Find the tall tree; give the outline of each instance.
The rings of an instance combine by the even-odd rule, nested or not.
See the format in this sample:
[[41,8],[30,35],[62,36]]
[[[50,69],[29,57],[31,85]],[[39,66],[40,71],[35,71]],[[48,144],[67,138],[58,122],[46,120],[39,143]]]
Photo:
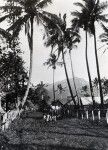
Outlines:
[[73,65],[71,55],[71,50],[69,53],[71,65],[72,77],[74,86],[75,92],[78,102],[79,105],[79,98],[76,85],[74,72],[73,67]]
[[88,26],[88,14],[86,13],[86,9],[84,5],[80,3],[75,3],[75,5],[80,6],[82,7],[82,11],[80,12],[81,11],[76,11],[71,13],[74,17],[74,19],[72,21],[72,29],[77,30],[75,31],[79,32],[79,29],[82,28],[83,28],[83,29],[85,32],[86,44],[85,48],[85,52],[86,66],[88,75],[90,90],[93,103],[94,106],[95,104],[95,103],[93,91],[92,83],[90,71],[88,60],[88,41],[87,30],[89,33]]
[[71,65],[72,77],[74,86],[75,92],[78,102],[79,105],[79,98],[76,85],[74,72],[72,59],[71,52],[73,49],[77,47],[77,45],[76,44],[80,42],[80,37],[78,33],[72,31],[70,32],[71,36],[71,42],[69,44],[69,48],[68,46],[69,50],[70,63]]
[[51,0],[41,0],[43,1],[37,0],[14,0],[14,5],[9,5],[12,4],[13,0],[7,0],[7,1],[6,5],[1,7],[6,14],[2,17],[2,21],[8,18],[12,21],[13,18],[15,18],[15,22],[6,30],[10,32],[13,31],[13,37],[17,37],[18,36],[20,31],[21,31],[23,25],[24,26],[25,24],[25,32],[28,38],[29,47],[30,51],[30,63],[29,74],[29,78],[27,86],[27,89],[25,93],[24,97],[22,101],[22,107],[23,107],[26,101],[28,94],[30,86],[32,71],[33,53],[33,39],[34,27],[34,23],[36,20],[37,24],[42,23],[42,25],[44,21],[50,21],[50,20],[46,14],[48,13],[42,10],[49,4],[51,4]]
[[55,54],[51,53],[50,56],[51,57],[47,60],[48,61],[43,64],[45,65],[49,65],[47,66],[52,67],[53,71],[53,98],[55,102],[55,72],[57,60],[57,58]]
[[[107,18],[106,20],[106,16],[108,15],[102,14],[105,9],[106,9],[108,5],[107,6],[107,2],[104,2],[100,3],[99,0],[83,0],[84,4],[85,3],[84,5],[80,3],[76,3],[76,5],[80,6],[81,10],[81,14],[80,12],[76,12],[72,13],[73,15],[77,16],[74,20],[74,25],[76,24],[85,29],[85,31],[91,33],[94,37],[94,44],[95,50],[96,66],[97,72],[99,84],[100,95],[101,99],[101,104],[103,107],[103,96],[101,83],[100,74],[99,65],[97,53],[96,35],[95,27],[95,23],[96,21],[101,23],[102,21],[107,22],[108,20]],[[91,83],[90,78],[90,74],[89,76],[89,80]],[[92,90],[90,86],[91,91],[91,95],[93,90]],[[86,40],[87,38],[87,32],[86,34]],[[87,48],[87,44],[86,42],[86,46]],[[87,43],[87,40],[86,41]]]
[[[57,49],[58,55],[58,59],[61,53],[62,57],[65,72],[66,76],[66,78],[69,89],[71,97],[75,105],[76,105],[76,103],[73,93],[71,85],[69,80],[66,64],[65,60],[65,56],[64,55],[66,51],[64,50],[67,48],[69,48],[70,44],[70,42],[72,42],[71,38],[72,36],[70,34],[71,29],[69,28],[67,28],[66,21],[66,14],[63,15],[63,19],[59,13],[59,16],[55,16],[55,18],[54,25],[50,25],[48,26],[47,35],[47,39],[45,43],[46,46],[52,46],[53,48],[56,47]],[[57,26],[54,26],[55,25]]]
[[100,3],[100,1],[98,0],[97,1],[91,0],[90,2],[86,2],[85,0],[85,4],[86,8],[90,11],[88,11],[89,19],[89,30],[90,28],[92,35],[93,33],[94,39],[95,55],[96,61],[97,75],[98,75],[99,87],[101,102],[101,104],[102,108],[104,103],[103,96],[102,87],[101,83],[100,72],[98,59],[97,50],[96,31],[95,22],[99,22],[100,23],[104,22],[108,22],[108,19],[106,18],[108,14],[106,15],[107,14],[102,14],[103,12],[108,6],[107,2]]

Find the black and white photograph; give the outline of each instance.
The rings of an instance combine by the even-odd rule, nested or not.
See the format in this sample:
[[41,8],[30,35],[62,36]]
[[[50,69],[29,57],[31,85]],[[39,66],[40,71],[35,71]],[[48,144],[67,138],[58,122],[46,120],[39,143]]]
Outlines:
[[108,150],[108,0],[0,0],[0,150]]

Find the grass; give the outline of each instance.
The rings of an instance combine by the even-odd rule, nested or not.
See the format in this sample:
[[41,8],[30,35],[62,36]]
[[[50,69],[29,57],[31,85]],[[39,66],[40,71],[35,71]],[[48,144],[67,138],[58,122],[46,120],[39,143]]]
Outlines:
[[108,127],[104,119],[102,119],[99,123],[98,121],[92,122],[92,120],[87,121],[86,119],[82,120],[73,118],[67,119],[59,120],[56,122],[48,122],[46,123],[42,120],[40,120],[34,117],[35,118],[29,117],[25,117],[21,118],[18,118],[12,123],[10,127],[4,134],[8,139],[9,141],[9,147],[11,144],[11,150],[19,150],[23,149],[38,150],[107,150],[108,148]]

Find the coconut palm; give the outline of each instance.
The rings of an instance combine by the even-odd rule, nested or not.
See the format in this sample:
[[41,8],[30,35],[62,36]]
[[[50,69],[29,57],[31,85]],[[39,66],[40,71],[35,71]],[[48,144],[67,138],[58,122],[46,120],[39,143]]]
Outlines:
[[72,49],[77,47],[76,43],[80,42],[80,36],[76,33],[72,31],[71,33],[73,36],[73,38],[71,44],[69,48],[69,54],[71,67],[72,75],[74,87],[76,96],[78,100],[78,105],[79,103],[79,98],[76,85],[75,81],[75,77],[73,68],[73,64],[72,60],[71,51],[74,50]]
[[78,33],[79,31],[79,29],[82,28],[83,28],[83,29],[85,32],[86,43],[85,52],[86,66],[88,75],[90,90],[93,103],[93,106],[95,104],[93,90],[91,77],[89,65],[88,60],[88,47],[87,49],[88,42],[88,38],[87,34],[88,30],[88,21],[89,23],[88,17],[88,13],[85,12],[87,11],[85,7],[86,6],[82,6],[84,5],[80,3],[76,3],[74,4],[82,7],[82,11],[80,12],[76,11],[71,13],[74,17],[74,19],[72,21],[72,30],[74,27],[74,31],[75,29]]
[[50,56],[51,57],[47,60],[48,61],[43,64],[45,65],[49,65],[47,66],[52,67],[53,71],[53,98],[55,102],[55,82],[54,78],[55,76],[55,72],[57,60],[57,58],[55,54],[51,53]]
[[[7,0],[7,4],[6,5],[1,7],[1,8],[5,13],[5,15],[1,18],[2,20],[3,21],[8,18],[11,24],[11,26],[6,30],[9,32],[13,31],[13,38],[18,36],[20,31],[21,31],[22,27],[25,26],[25,32],[28,38],[29,47],[30,51],[30,63],[29,74],[29,78],[27,86],[27,89],[25,93],[24,97],[22,101],[22,107],[23,107],[26,101],[28,94],[30,86],[32,71],[33,53],[33,38],[34,26],[34,22],[37,22],[37,24],[41,23],[44,24],[44,21],[48,21],[50,20],[47,15],[47,12],[43,11],[44,8],[49,4],[51,4],[51,0],[18,0],[14,0],[14,6],[13,4],[13,0]],[[12,20],[14,17],[15,19],[13,24]]]
[[57,25],[54,27],[53,25],[53,27],[50,25],[48,26],[47,39],[45,43],[46,46],[52,46],[53,49],[53,51],[55,46],[57,53],[58,51],[58,59],[61,54],[62,56],[62,58],[65,72],[66,76],[66,78],[69,89],[71,97],[75,105],[76,105],[76,101],[75,101],[73,93],[69,79],[68,75],[67,70],[65,59],[65,55],[64,54],[66,53],[65,49],[68,48],[70,48],[71,43],[70,45],[71,41],[72,43],[72,38],[73,38],[70,33],[72,30],[69,28],[67,28],[66,21],[66,14],[63,15],[63,17],[62,19],[60,13],[59,16],[55,16],[55,22],[53,22]]
[[78,104],[79,102],[79,98],[76,85],[74,72],[73,67],[73,65],[71,55],[71,50],[69,53],[71,65],[72,76],[74,87],[76,96],[78,100]]
[[[99,0],[83,0],[84,4],[85,3],[84,5],[80,3],[77,3],[75,4],[81,7],[81,12],[82,13],[78,12],[71,13],[77,17],[74,20],[74,26],[77,23],[78,26],[83,27],[86,32],[86,50],[87,48],[87,32],[91,33],[94,37],[94,44],[95,50],[96,66],[97,72],[99,84],[100,94],[101,100],[101,104],[103,107],[103,96],[101,83],[100,74],[98,58],[97,53],[96,35],[96,31],[95,24],[96,21],[100,23],[104,22],[102,21],[107,22],[108,20],[108,19],[106,19],[107,14],[102,14],[105,9],[106,9],[108,5],[107,6],[107,2],[104,2],[100,3]],[[91,90],[91,86],[92,84],[90,83],[91,94],[92,96],[93,87]],[[88,74],[89,76],[89,82],[92,82],[90,80],[90,74]],[[86,58],[87,59],[87,55]],[[85,61],[87,62],[87,60]]]
[[[106,44],[101,47],[103,47],[108,45],[108,27],[107,27],[102,24],[103,29],[104,31],[99,37],[102,43],[104,43]],[[105,48],[104,52],[108,49],[108,48]]]

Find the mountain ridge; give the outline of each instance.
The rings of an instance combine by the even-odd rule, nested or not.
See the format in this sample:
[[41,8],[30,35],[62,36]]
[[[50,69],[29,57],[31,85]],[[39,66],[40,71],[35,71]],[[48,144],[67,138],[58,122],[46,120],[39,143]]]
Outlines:
[[[63,80],[55,82],[55,89],[56,93],[55,91],[56,99],[60,99],[60,95],[57,89],[57,85],[60,84],[61,84],[65,91],[62,93],[63,102],[64,104],[67,100],[67,97],[70,97],[70,94],[66,79]],[[88,89],[88,93],[90,94],[89,85],[88,81],[84,80],[86,79],[75,77],[76,88],[77,88],[78,93],[79,97],[85,96],[84,95],[81,91],[83,90],[81,90],[83,86],[87,85]],[[46,88],[48,92],[48,94],[50,97],[50,101],[53,101],[53,84],[48,84]],[[73,78],[68,79],[70,80],[70,83],[73,91],[73,95],[75,95],[75,91],[73,82]]]

